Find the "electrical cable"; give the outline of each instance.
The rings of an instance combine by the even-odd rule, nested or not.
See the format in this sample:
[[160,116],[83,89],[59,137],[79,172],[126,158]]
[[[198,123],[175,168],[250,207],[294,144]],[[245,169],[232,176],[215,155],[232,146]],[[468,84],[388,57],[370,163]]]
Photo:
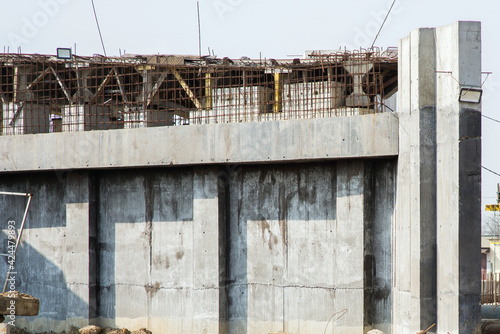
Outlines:
[[500,120],[495,119],[491,117],[487,116],[483,114],[481,114],[481,116],[491,120],[495,122],[500,123]]
[[371,49],[373,49],[373,47],[384,25],[394,5],[396,1],[397,0],[394,0],[390,8],[389,9],[387,14],[382,23],[380,28],[377,33],[373,42],[370,48]]
[[491,173],[496,174],[494,175],[500,176],[500,173],[498,173],[494,171],[483,166],[481,166],[482,168],[490,172]]
[[95,18],[101,42],[104,53],[104,56],[108,57],[107,56],[104,43],[103,40],[100,27],[98,20],[94,3],[94,0],[91,0],[92,5]]

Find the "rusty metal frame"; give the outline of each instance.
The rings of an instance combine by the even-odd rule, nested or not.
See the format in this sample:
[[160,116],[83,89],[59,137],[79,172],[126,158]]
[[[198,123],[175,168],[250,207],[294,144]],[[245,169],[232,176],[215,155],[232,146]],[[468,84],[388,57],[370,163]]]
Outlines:
[[[387,111],[383,101],[397,90],[397,52],[393,50],[361,50],[352,52],[312,53],[303,59],[261,60],[220,58],[192,56],[161,56],[85,57],[75,56],[69,61],[61,62],[53,56],[9,54],[0,54],[0,101],[3,114],[2,135],[49,132],[158,126],[275,120],[300,118],[344,116]],[[353,92],[362,98],[353,98]]]

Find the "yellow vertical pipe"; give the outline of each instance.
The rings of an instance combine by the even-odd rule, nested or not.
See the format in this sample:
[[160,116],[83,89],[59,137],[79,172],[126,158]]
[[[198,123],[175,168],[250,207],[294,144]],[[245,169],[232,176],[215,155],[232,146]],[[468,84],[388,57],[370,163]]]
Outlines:
[[281,73],[279,72],[275,72],[274,75],[274,80],[275,86],[274,97],[273,112],[281,112],[281,104],[282,100],[281,91]]
[[213,102],[212,99],[213,95],[212,94],[212,77],[211,73],[206,73],[205,76],[205,108],[207,109],[211,109],[212,107]]

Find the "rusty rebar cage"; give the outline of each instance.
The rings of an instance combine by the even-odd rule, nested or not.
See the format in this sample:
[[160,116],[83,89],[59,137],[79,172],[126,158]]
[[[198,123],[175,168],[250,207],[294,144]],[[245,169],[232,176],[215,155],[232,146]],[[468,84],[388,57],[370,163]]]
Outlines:
[[394,50],[372,51],[310,55],[305,59],[281,60],[259,60],[180,56],[159,56],[85,57],[75,56],[70,60],[59,60],[55,56],[10,54],[0,54],[0,99],[2,123],[1,134],[6,135],[133,128],[144,127],[275,120],[341,116],[386,112],[385,100],[397,91],[397,54]]

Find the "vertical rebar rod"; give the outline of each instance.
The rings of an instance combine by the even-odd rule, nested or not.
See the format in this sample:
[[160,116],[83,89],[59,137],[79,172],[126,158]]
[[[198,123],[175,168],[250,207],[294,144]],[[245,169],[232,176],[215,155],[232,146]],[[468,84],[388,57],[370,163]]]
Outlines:
[[[16,241],[16,245],[15,246],[13,259],[15,264],[18,247],[18,246],[20,242],[24,228],[24,227],[26,220],[32,197],[32,194],[27,194],[28,198],[27,206],[26,207],[21,225],[18,237]],[[2,292],[5,292],[7,287],[10,275],[14,267],[13,265],[9,265],[9,271],[8,271]]]

